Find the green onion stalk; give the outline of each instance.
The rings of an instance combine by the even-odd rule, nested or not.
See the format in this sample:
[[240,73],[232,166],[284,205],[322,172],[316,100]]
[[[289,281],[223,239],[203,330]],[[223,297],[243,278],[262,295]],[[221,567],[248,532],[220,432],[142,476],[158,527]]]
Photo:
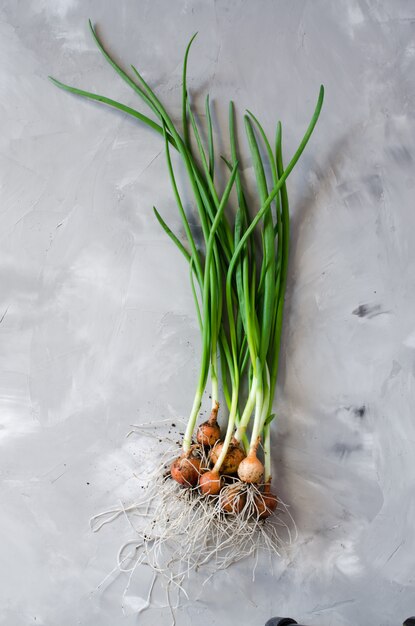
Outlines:
[[[110,98],[67,85],[50,77],[55,86],[79,96],[105,104],[135,118],[157,132],[163,140],[168,173],[184,232],[183,239],[174,233],[157,209],[153,207],[156,219],[183,256],[189,267],[190,281],[201,337],[201,360],[196,389],[182,445],[184,458],[189,459],[192,453],[197,422],[209,378],[211,383],[212,415],[216,417],[222,392],[228,411],[225,430],[216,454],[210,455],[212,472],[219,473],[224,466],[231,449],[237,446],[248,460],[257,454],[258,443],[262,443],[264,461],[260,478],[267,484],[271,479],[271,423],[275,416],[273,409],[278,373],[289,255],[290,217],[286,182],[307,144],[319,117],[323,102],[325,88],[321,86],[314,112],[303,137],[288,164],[284,167],[282,155],[282,125],[278,121],[273,147],[257,118],[248,110],[244,116],[244,126],[256,182],[256,200],[248,204],[246,185],[241,173],[234,104],[229,105],[229,158],[221,157],[219,163],[227,173],[226,183],[222,186],[217,183],[218,158],[215,153],[214,136],[209,95],[205,101],[206,128],[202,131],[196,120],[187,85],[187,68],[190,49],[196,35],[191,38],[184,55],[182,84],[181,127],[173,121],[160,100],[135,67],[131,66],[132,74],[127,74],[106,51],[93,26],[89,21],[92,37],[106,60],[148,108],[152,117]],[[196,243],[195,230],[190,224],[177,182],[171,154],[172,149],[179,153],[192,194],[202,236],[202,245]],[[240,477],[247,473],[241,469]]]

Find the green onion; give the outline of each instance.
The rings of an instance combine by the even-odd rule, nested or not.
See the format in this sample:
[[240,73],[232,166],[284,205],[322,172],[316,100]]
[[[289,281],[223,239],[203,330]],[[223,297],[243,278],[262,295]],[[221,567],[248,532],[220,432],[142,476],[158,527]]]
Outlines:
[[[172,120],[163,104],[135,67],[131,66],[133,77],[126,73],[107,52],[90,22],[93,38],[105,59],[148,108],[155,119],[108,97],[67,85],[53,78],[52,82],[61,89],[119,110],[150,127],[163,137],[168,174],[184,231],[184,240],[173,232],[157,209],[153,207],[157,221],[188,263],[191,288],[200,329],[202,351],[198,378],[182,445],[182,455],[174,463],[173,477],[182,485],[194,486],[197,482],[197,469],[204,465],[194,460],[198,453],[195,444],[198,417],[210,374],[212,402],[212,414],[210,420],[197,428],[217,432],[216,419],[221,392],[227,407],[227,414],[222,410],[223,440],[216,442],[214,448],[201,453],[216,489],[222,488],[219,474],[235,460],[240,480],[247,485],[264,481],[267,485],[260,517],[265,519],[264,502],[269,500],[269,485],[271,478],[271,423],[274,418],[273,407],[277,382],[289,257],[290,217],[286,182],[311,137],[323,104],[324,90],[321,86],[316,106],[308,127],[297,149],[284,169],[282,154],[282,125],[278,121],[274,151],[260,122],[249,110],[243,118],[256,183],[256,200],[248,205],[247,198],[252,196],[240,171],[235,110],[232,101],[229,107],[229,157],[222,156],[222,164],[228,176],[225,188],[220,188],[215,172],[220,164],[215,159],[214,135],[209,98],[205,100],[206,132],[198,127],[187,84],[187,68],[190,49],[196,35],[191,38],[184,54],[181,113],[181,128]],[[195,228],[191,226],[178,187],[171,157],[172,147],[179,153],[196,208],[203,239],[201,247],[196,245]],[[258,442],[262,441],[264,465],[257,457]],[[203,493],[213,495],[213,489],[204,478]],[[226,495],[226,512],[232,504]],[[238,511],[242,498],[238,495]]]

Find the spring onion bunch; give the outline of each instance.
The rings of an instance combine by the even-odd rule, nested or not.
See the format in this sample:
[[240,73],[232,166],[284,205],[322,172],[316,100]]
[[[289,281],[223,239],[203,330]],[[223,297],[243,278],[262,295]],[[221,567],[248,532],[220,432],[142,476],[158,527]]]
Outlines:
[[[273,408],[278,372],[289,254],[290,220],[286,182],[308,142],[316,124],[322,107],[324,90],[321,86],[315,110],[303,137],[290,161],[284,166],[282,152],[282,124],[277,122],[274,141],[269,140],[258,119],[248,110],[244,116],[244,126],[256,183],[255,201],[248,201],[247,186],[241,172],[236,133],[235,109],[232,101],[229,106],[229,156],[219,158],[215,150],[209,95],[205,102],[206,127],[202,130],[197,122],[189,95],[186,78],[189,52],[195,36],[190,40],[184,55],[182,88],[182,111],[180,124],[173,120],[156,94],[135,67],[127,74],[107,52],[90,21],[91,34],[103,56],[149,110],[151,118],[138,110],[107,97],[69,86],[53,78],[52,82],[62,89],[120,110],[152,128],[163,140],[169,178],[183,227],[184,237],[175,234],[154,206],[154,215],[162,228],[183,256],[189,268],[190,283],[200,329],[202,350],[198,380],[179,456],[171,463],[170,476],[197,498],[205,498],[204,509],[209,498],[220,514],[257,516],[259,520],[267,517],[276,509],[277,499],[271,492],[271,423],[275,416]],[[172,151],[179,152],[193,197],[202,236],[202,245],[198,244],[177,181],[172,159]],[[208,422],[197,424],[203,397],[210,377],[212,412]],[[220,428],[217,420],[221,390],[227,406],[226,417],[222,414]],[[218,167],[225,169],[227,183],[221,186],[217,181]],[[247,494],[251,488],[253,494],[247,507]]]

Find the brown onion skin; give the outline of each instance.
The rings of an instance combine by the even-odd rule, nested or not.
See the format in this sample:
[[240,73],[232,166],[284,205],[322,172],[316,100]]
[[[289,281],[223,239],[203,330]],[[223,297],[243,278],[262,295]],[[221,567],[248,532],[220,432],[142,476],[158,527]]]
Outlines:
[[215,401],[215,405],[212,409],[211,414],[208,420],[201,424],[198,428],[196,437],[199,444],[208,447],[212,447],[215,443],[219,441],[221,437],[221,431],[219,426],[217,423],[217,416],[219,408],[219,404]]
[[268,518],[276,509],[278,505],[278,500],[277,496],[270,491],[270,482],[267,482],[264,487],[264,491],[259,495],[255,496],[255,502],[257,517],[260,521],[261,520]]
[[207,447],[211,447],[215,445],[215,443],[219,441],[221,437],[221,431],[219,426],[216,422],[212,424],[209,420],[200,425],[198,428],[196,437],[199,444]]
[[240,491],[240,486],[234,485],[236,486],[231,486],[221,492],[220,497],[220,504],[221,508],[224,512],[233,514],[237,514],[241,513],[245,506],[246,502],[246,495]]
[[[234,474],[236,473],[241,462],[245,458],[245,454],[238,444],[232,442],[229,446],[227,453],[221,466],[220,471],[223,474]],[[210,454],[210,458],[213,464],[215,464],[219,457],[223,446],[223,442],[218,442],[212,449]]]
[[193,487],[197,485],[200,473],[200,459],[186,455],[182,455],[172,463],[170,471],[173,479],[181,485],[188,487]]
[[264,467],[260,460],[257,457],[257,452],[258,442],[250,451],[247,457],[239,464],[238,469],[238,475],[241,480],[246,483],[251,483],[256,484],[260,483],[264,473]]
[[200,492],[204,495],[218,495],[222,487],[223,483],[222,478],[218,472],[212,470],[206,472],[200,477],[199,482],[199,486]]

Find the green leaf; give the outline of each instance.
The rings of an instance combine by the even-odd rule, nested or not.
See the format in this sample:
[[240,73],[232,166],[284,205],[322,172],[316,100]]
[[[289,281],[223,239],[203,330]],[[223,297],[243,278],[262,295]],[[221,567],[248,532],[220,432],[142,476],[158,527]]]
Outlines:
[[264,428],[268,426],[274,419],[276,416],[276,414],[272,413],[274,414],[270,414],[265,420],[264,424]]

